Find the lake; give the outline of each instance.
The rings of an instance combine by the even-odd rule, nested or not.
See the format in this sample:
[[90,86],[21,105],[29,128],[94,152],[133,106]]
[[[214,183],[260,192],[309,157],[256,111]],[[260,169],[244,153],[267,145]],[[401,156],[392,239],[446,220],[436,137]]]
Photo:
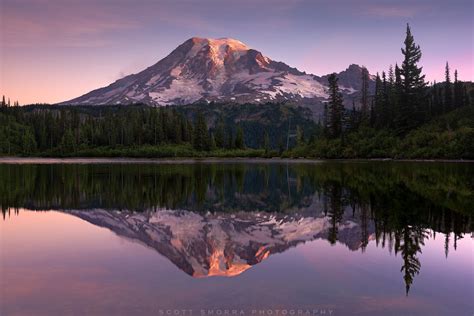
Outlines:
[[363,315],[472,315],[474,311],[474,163],[396,162],[372,162],[218,161],[153,163],[149,161],[91,161],[13,160],[0,163],[0,204],[3,217],[0,221],[1,254],[0,315]]

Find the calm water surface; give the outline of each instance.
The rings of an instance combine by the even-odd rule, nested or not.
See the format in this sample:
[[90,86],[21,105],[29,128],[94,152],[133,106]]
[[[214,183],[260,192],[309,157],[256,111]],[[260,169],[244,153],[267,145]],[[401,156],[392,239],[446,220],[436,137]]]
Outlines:
[[460,163],[330,162],[316,163],[215,163],[160,164],[101,163],[97,164],[0,164],[0,206],[4,217],[0,221],[0,315],[225,315],[226,311],[248,315],[393,315],[472,315],[474,311],[474,164]]

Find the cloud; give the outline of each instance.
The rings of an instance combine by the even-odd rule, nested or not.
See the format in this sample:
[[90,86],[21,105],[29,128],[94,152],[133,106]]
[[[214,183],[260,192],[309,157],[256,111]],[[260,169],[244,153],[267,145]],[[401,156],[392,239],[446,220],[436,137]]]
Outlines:
[[79,2],[71,3],[66,3],[36,1],[26,4],[24,0],[17,4],[8,2],[2,7],[1,18],[1,26],[2,46],[11,47],[34,47],[40,45],[59,47],[95,47],[108,45],[111,41],[106,36],[112,32],[138,28],[141,24],[132,20],[125,20],[112,11],[98,9],[85,3],[81,6]]
[[[181,1],[168,0],[152,1],[99,0],[95,1],[85,0],[2,0],[0,13],[2,46],[13,47],[36,47],[40,46],[57,47],[93,47],[106,46],[123,41],[124,35],[135,33],[139,35],[156,29],[156,34],[178,30],[192,31],[193,34],[212,33],[223,29],[228,32],[237,22],[244,26],[247,18],[259,22],[262,27],[271,26],[275,27],[276,23],[281,27],[288,27],[288,14],[300,4],[303,0],[274,0],[270,3],[265,0],[222,1],[218,0],[194,1],[187,0]],[[233,17],[242,16],[240,20]]]
[[406,6],[406,7],[391,5],[371,5],[367,7],[365,13],[372,16],[381,17],[392,17],[409,18],[413,17],[420,11],[420,7],[414,6]]

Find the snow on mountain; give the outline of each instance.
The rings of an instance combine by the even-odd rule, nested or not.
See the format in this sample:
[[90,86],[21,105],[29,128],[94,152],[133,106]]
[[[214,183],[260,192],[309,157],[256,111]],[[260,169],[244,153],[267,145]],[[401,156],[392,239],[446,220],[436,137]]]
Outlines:
[[[320,77],[302,72],[283,63],[274,61],[237,40],[229,38],[211,39],[193,37],[179,46],[167,56],[154,65],[138,73],[127,76],[106,87],[92,91],[80,97],[61,103],[76,105],[122,104],[143,103],[157,106],[166,105],[178,105],[210,101],[245,103],[262,103],[274,101],[290,101],[300,104],[319,104],[327,98],[327,76]],[[361,85],[361,67],[352,64],[347,70],[339,73],[341,89],[346,99],[354,98]]]

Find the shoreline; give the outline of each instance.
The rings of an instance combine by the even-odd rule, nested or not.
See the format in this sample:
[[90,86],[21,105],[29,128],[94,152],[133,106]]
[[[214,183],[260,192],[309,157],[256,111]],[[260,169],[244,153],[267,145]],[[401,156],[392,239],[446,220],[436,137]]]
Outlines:
[[204,164],[217,163],[284,163],[296,163],[307,164],[337,162],[352,162],[356,163],[371,162],[414,162],[437,163],[474,163],[474,160],[452,159],[401,159],[381,158],[341,159],[297,158],[281,158],[277,157],[271,158],[260,158],[232,157],[228,158],[216,157],[192,158],[187,157],[165,158],[151,158],[103,157],[77,157],[59,158],[31,157],[0,157],[0,164],[195,164],[200,163]]

